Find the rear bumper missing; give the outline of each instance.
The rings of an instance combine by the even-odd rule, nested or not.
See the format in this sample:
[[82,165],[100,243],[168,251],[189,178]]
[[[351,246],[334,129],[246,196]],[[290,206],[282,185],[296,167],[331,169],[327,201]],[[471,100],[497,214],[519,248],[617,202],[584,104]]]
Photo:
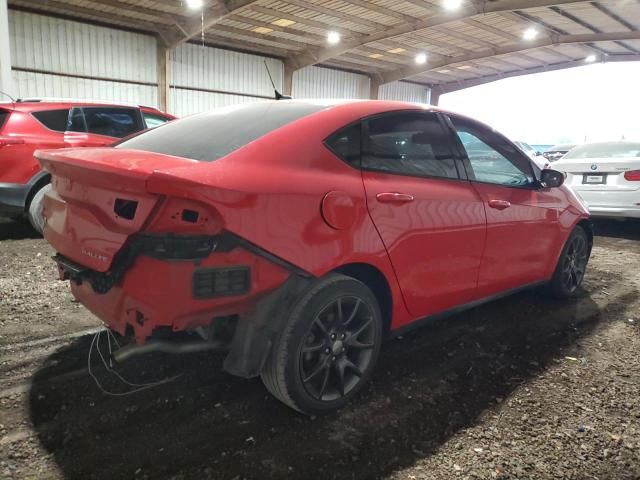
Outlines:
[[231,234],[211,237],[191,237],[140,235],[133,237],[116,257],[108,272],[97,272],[86,268],[62,256],[55,257],[61,279],[71,280],[72,294],[85,306],[115,331],[123,335],[132,330],[137,343],[142,344],[158,327],[168,327],[177,332],[210,326],[214,318],[231,315],[248,316],[264,296],[283,285],[292,274],[301,278],[311,278],[307,273],[302,273],[296,268]]

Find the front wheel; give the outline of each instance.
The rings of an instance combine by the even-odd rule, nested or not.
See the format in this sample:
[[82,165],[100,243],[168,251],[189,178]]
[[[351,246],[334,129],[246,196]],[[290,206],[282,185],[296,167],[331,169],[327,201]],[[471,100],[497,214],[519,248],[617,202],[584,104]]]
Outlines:
[[326,412],[342,407],[361,390],[370,378],[379,354],[382,338],[382,320],[379,305],[369,288],[359,281],[343,275],[331,274],[313,285],[296,303],[286,324],[275,343],[261,375],[264,384],[273,395],[294,409],[307,414]]
[[559,258],[557,266],[551,281],[548,286],[549,293],[557,297],[569,297],[575,295],[582,283],[589,258],[590,252],[589,239],[584,229],[580,226],[576,226],[567,241]]

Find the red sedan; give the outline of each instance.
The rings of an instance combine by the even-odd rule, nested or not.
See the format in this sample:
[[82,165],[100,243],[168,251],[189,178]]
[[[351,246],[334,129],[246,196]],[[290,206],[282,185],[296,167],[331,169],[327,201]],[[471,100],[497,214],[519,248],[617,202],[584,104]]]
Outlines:
[[[225,370],[247,377],[260,375],[269,391],[291,407],[306,413],[340,408],[370,379],[383,341],[427,319],[461,310],[529,286],[543,285],[556,296],[572,296],[580,286],[591,250],[592,235],[586,207],[563,182],[560,172],[539,169],[511,141],[477,121],[431,107],[382,100],[329,103],[282,100],[226,108],[172,122],[122,142],[114,148],[71,149],[36,153],[44,169],[51,173],[53,188],[45,200],[45,238],[55,247],[61,278],[70,280],[74,296],[115,331],[136,338],[120,357],[143,350],[178,351],[220,346],[228,349]],[[167,339],[183,337],[175,332],[192,332],[192,342],[167,344]]]

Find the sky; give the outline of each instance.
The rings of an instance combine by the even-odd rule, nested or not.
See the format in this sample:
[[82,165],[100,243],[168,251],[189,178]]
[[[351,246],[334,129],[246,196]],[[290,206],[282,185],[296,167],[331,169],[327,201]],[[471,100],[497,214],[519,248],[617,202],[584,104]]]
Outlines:
[[513,140],[525,141],[530,144],[578,143],[626,139],[640,141],[640,62],[618,62],[593,64],[574,68],[510,78],[446,94],[440,97],[439,105],[444,108],[463,113],[486,123]]

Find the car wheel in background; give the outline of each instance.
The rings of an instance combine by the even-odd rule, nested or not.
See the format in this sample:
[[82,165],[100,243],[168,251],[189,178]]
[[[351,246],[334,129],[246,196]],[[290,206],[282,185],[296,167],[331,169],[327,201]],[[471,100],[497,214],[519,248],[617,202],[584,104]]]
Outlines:
[[569,297],[575,295],[582,283],[589,257],[590,252],[588,236],[582,227],[576,226],[569,237],[562,251],[552,279],[547,288],[548,292],[555,297]]
[[275,343],[261,375],[264,384],[273,395],[294,409],[307,414],[320,413],[337,409],[343,406],[362,389],[371,376],[378,357],[382,340],[382,320],[379,305],[369,288],[358,280],[340,274],[330,274],[310,287],[294,305],[286,324]]
[[38,233],[42,234],[44,226],[44,219],[42,215],[44,195],[51,188],[51,184],[46,184],[36,191],[29,204],[27,212],[27,216],[30,224]]

